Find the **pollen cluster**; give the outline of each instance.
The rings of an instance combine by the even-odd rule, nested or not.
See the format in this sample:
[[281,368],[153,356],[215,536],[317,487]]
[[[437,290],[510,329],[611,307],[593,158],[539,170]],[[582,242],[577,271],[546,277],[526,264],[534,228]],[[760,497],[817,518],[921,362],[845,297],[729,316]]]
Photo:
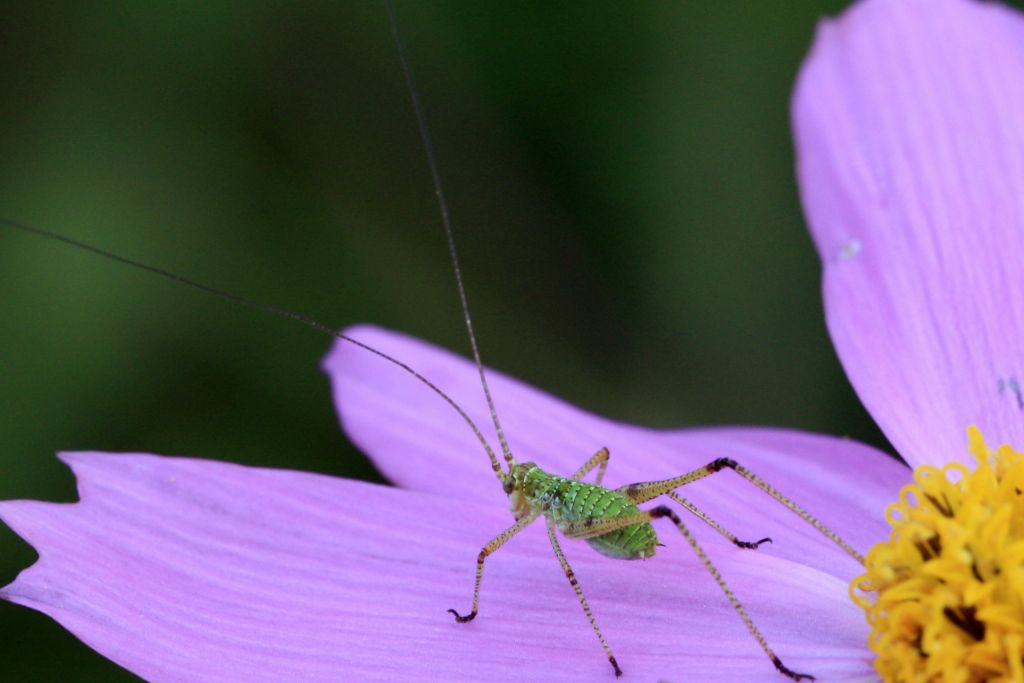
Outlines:
[[1024,680],[1024,455],[1005,445],[991,452],[977,427],[968,429],[969,449],[977,464],[973,470],[957,462],[942,468],[922,466],[914,470],[914,482],[902,488],[898,501],[887,508],[886,515],[892,530],[889,539],[872,548],[865,559],[866,572],[851,582],[851,596],[864,609],[871,629],[869,643],[876,656],[875,667],[885,681],[968,683]]

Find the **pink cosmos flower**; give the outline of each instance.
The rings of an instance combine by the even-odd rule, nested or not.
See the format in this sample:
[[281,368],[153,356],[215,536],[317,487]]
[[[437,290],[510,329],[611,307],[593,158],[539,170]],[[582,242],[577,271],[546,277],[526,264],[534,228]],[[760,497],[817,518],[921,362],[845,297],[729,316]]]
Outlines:
[[[324,361],[344,427],[397,488],[302,473],[145,455],[63,454],[79,480],[81,502],[71,506],[22,501],[0,504],[0,516],[39,550],[41,559],[2,592],[5,598],[45,611],[101,653],[149,680],[615,680],[538,523],[497,552],[486,569],[480,616],[472,624],[455,624],[446,608],[467,609],[479,547],[511,523],[506,501],[480,445],[455,412],[407,374],[341,342]],[[905,467],[864,446],[838,439],[769,429],[725,429],[658,432],[598,418],[495,372],[491,381],[514,452],[536,458],[553,472],[571,472],[601,445],[611,448],[610,485],[663,477],[705,464],[725,452],[793,492],[858,548],[886,534],[880,512],[906,477]],[[740,551],[704,528],[694,529],[787,665],[825,678],[845,679],[869,673],[862,612],[848,600],[847,584],[859,566],[781,507],[737,477],[723,473],[687,495],[735,532],[775,540],[758,551]],[[562,544],[625,672],[624,680],[763,680],[775,671],[674,527],[666,527],[657,557],[645,562],[610,561],[578,542]],[[475,367],[460,357],[405,336],[371,327],[356,327],[346,333],[401,358],[450,392],[478,424],[486,424]]]
[[[809,223],[825,267],[824,290],[828,326],[843,365],[858,394],[915,475],[886,515],[894,527],[888,540],[868,553],[865,573],[855,581],[857,601],[866,607],[877,670],[887,680],[1024,680],[1024,456],[1011,449],[1024,447],[1024,354],[1024,295],[1020,275],[1024,244],[1024,17],[1002,5],[961,0],[873,0],[859,5],[841,21],[823,27],[797,85],[794,107],[800,186]],[[982,435],[1002,449],[989,451]]]
[[[612,674],[538,524],[493,555],[487,567],[480,616],[470,625],[455,625],[445,610],[469,606],[476,553],[511,520],[484,453],[457,414],[409,375],[354,347],[338,344],[324,361],[343,426],[397,488],[302,473],[139,454],[63,453],[78,478],[81,502],[69,506],[26,501],[0,503],[0,517],[41,554],[0,596],[49,614],[97,651],[148,680],[249,680],[612,680]],[[867,0],[822,28],[799,81],[794,106],[801,186],[811,228],[825,264],[825,296],[829,326],[847,373],[870,410],[910,465],[965,459],[966,426],[977,423],[990,439],[1022,444],[1020,339],[1024,295],[1010,284],[1023,254],[1024,162],[1024,22],[1008,9],[960,0]],[[669,477],[723,456],[735,458],[793,497],[857,548],[866,549],[889,535],[883,512],[911,476],[907,468],[875,450],[846,440],[773,429],[652,430],[597,418],[514,380],[492,372],[492,388],[514,453],[568,475],[602,445],[612,450],[607,485]],[[685,495],[742,537],[775,540],[755,552],[738,550],[698,523],[693,529],[785,664],[824,680],[873,680],[864,615],[848,598],[848,583],[862,568],[780,506],[728,472],[688,487]],[[778,676],[674,527],[665,526],[657,558],[643,562],[612,561],[575,542],[563,546],[628,680],[765,681]],[[408,337],[371,327],[356,327],[346,333],[403,360],[448,392],[480,426],[488,423],[474,367],[459,357]]]

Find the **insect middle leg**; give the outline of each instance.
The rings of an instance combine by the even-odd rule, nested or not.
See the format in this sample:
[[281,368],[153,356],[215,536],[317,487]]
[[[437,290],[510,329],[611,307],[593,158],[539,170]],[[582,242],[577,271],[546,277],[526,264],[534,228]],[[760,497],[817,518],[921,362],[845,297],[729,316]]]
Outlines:
[[514,525],[506,529],[484,546],[478,555],[471,611],[465,615],[460,615],[455,609],[447,609],[449,613],[453,614],[458,623],[465,623],[473,620],[478,613],[481,586],[484,563],[487,557],[498,549],[514,536],[535,521],[540,514],[539,510],[517,521]]
[[616,677],[620,677],[622,672],[607,642],[600,629],[571,567],[566,559],[557,539],[555,522],[549,517],[547,521],[547,526],[550,542],[566,576],[575,592],[579,602],[614,670]]

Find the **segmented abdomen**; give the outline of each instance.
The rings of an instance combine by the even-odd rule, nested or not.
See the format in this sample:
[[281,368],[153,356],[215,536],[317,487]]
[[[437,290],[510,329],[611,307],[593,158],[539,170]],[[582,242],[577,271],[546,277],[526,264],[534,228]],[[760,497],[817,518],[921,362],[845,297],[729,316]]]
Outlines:
[[[571,522],[590,519],[597,523],[603,520],[636,514],[641,511],[621,493],[600,486],[576,481],[547,473],[536,467],[528,476],[524,490],[532,506],[543,506],[546,515],[558,523]],[[593,548],[604,555],[618,559],[641,559],[653,556],[658,540],[651,523],[644,522],[627,526],[600,536],[585,539]]]

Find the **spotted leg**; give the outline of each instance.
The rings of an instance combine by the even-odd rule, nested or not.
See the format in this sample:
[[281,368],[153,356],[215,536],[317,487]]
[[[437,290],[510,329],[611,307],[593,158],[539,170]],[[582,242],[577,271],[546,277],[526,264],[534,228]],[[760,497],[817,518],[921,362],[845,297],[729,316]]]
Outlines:
[[570,478],[574,481],[579,481],[588,473],[593,470],[595,466],[599,466],[598,472],[596,478],[596,484],[600,485],[607,468],[608,463],[610,456],[610,451],[606,448],[602,448],[588,459]]
[[[740,540],[694,504],[671,491],[667,495],[679,504],[738,547],[746,549],[756,549],[759,545],[772,542],[770,538],[763,538],[757,541],[748,541]],[[570,478],[575,481],[579,481],[597,466],[599,467],[596,479],[596,484],[600,485],[607,468],[610,457],[610,451],[606,448],[602,448],[584,463]]]
[[634,483],[616,490],[625,495],[635,504],[646,502],[681,487],[729,468],[786,507],[838,546],[860,564],[864,564],[864,557],[837,534],[793,501],[755,474],[730,458],[719,458],[704,466],[679,476],[664,480]]
[[667,518],[673,522],[716,582],[758,644],[773,663],[777,670],[794,680],[814,680],[813,676],[796,672],[788,668],[774,652],[737,597],[690,531],[675,512],[669,507],[663,505],[652,509],[629,515],[609,518],[589,518],[563,524],[560,529],[568,538],[583,539],[596,537],[632,525],[651,522],[656,519]]
[[558,542],[555,530],[555,522],[548,517],[547,525],[550,542],[566,576],[576,594],[577,598],[605,653],[617,677],[621,676],[622,672],[606,640],[601,631],[584,595],[581,587]]
[[478,613],[480,592],[485,559],[502,546],[510,539],[535,521],[540,514],[539,510],[524,517],[498,535],[482,548],[478,555],[474,588],[471,611],[465,615],[460,615],[455,609],[447,609],[449,613],[453,614],[457,622],[465,623],[473,620]]

